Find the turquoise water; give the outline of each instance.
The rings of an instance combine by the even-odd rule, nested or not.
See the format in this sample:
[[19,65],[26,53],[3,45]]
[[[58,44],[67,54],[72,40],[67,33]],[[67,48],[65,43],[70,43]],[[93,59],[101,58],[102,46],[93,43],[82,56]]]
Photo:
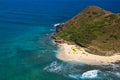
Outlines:
[[111,65],[107,66],[92,66],[83,64],[79,64],[64,62],[59,60],[54,56],[58,53],[58,48],[51,37],[51,35],[55,32],[55,28],[53,25],[57,23],[61,23],[66,21],[78,13],[86,7],[90,5],[97,5],[101,7],[111,11],[115,13],[120,11],[119,0],[97,0],[99,1],[93,0],[41,0],[0,0],[0,80],[120,80],[120,65],[118,64]]

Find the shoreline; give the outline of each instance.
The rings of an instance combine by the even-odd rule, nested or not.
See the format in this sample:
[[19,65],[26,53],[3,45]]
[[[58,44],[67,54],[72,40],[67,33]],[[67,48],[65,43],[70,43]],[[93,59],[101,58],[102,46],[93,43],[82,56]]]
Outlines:
[[58,54],[56,56],[57,58],[63,61],[71,62],[80,63],[91,65],[109,65],[117,62],[120,61],[120,55],[117,54],[112,56],[103,56],[91,54],[85,51],[85,48],[80,47],[76,45],[70,45],[66,43],[58,43],[58,45],[60,48],[60,52],[58,52]]

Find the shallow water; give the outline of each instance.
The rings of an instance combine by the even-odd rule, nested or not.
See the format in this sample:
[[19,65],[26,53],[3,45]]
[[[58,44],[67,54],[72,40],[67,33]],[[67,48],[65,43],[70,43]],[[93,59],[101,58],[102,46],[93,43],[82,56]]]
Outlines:
[[[57,46],[52,39],[51,36],[55,31],[55,27],[53,25],[57,23],[62,23],[68,20],[75,15],[85,8],[87,6],[92,5],[96,5],[101,6],[101,7],[116,13],[116,12],[120,12],[119,5],[120,1],[118,0],[97,0],[99,1],[94,0],[88,1],[90,0],[25,0],[0,0],[0,80],[120,80],[120,65],[100,66],[92,66],[88,65],[71,63],[59,61],[55,56],[57,54],[58,48]],[[89,75],[91,75],[94,77],[89,77]]]

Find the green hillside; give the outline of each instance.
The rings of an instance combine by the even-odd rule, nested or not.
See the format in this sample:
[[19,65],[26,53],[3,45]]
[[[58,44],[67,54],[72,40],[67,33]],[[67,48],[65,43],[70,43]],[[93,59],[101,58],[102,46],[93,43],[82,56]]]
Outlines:
[[61,28],[60,31],[57,32],[54,37],[55,37],[56,40],[68,41],[69,42],[74,43],[78,45],[90,49],[86,51],[88,51],[94,54],[103,55],[110,55],[116,53],[120,53],[120,14],[111,13],[111,12],[104,10],[101,8],[94,6],[90,6],[88,7],[77,15],[70,20],[66,22],[65,23],[65,24],[59,26],[58,28]]

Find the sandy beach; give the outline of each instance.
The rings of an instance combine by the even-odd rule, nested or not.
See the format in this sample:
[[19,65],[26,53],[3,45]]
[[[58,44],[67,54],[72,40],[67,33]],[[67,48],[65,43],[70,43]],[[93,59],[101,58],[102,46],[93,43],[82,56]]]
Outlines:
[[61,43],[59,44],[58,44],[60,48],[60,52],[56,55],[58,59],[65,61],[71,62],[75,62],[80,63],[94,65],[108,65],[118,61],[120,61],[120,55],[117,54],[112,56],[102,56],[91,54],[85,51],[85,49],[81,47],[74,45],[69,45],[66,43]]

